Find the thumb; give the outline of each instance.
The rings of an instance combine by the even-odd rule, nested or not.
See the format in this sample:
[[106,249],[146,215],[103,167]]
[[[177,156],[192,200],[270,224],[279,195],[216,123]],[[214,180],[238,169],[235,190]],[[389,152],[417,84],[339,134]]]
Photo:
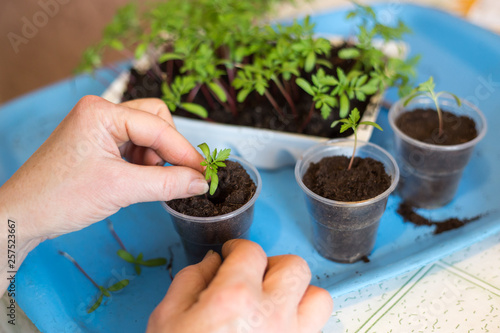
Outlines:
[[191,168],[182,166],[170,166],[166,167],[158,166],[143,166],[131,164],[125,162],[124,174],[122,180],[118,187],[121,194],[124,205],[119,205],[123,207],[139,202],[164,201],[189,197],[206,193],[209,188],[208,184],[203,175],[199,172]]

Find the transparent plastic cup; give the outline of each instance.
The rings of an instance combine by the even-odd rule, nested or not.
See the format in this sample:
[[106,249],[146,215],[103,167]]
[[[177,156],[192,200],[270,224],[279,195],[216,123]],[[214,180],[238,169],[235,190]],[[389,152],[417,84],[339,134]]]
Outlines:
[[209,250],[213,250],[221,254],[222,245],[228,240],[238,238],[248,238],[249,230],[253,220],[254,205],[261,191],[262,183],[260,175],[256,168],[246,161],[236,156],[232,156],[228,159],[239,163],[243,167],[254,182],[256,186],[256,190],[252,198],[244,205],[238,209],[232,212],[218,216],[210,217],[198,217],[182,214],[174,210],[165,202],[160,203],[169,214],[174,225],[175,229],[180,236],[188,259],[192,263],[196,263],[202,260],[205,255]]
[[373,249],[380,220],[385,210],[389,194],[395,189],[399,178],[399,170],[397,164],[390,154],[377,145],[367,142],[358,142],[356,156],[364,158],[369,157],[381,162],[384,166],[386,172],[391,178],[391,184],[389,188],[379,195],[367,200],[355,202],[346,202],[331,200],[320,196],[311,191],[302,181],[304,175],[311,163],[318,163],[323,157],[338,156],[352,156],[354,140],[346,139],[335,139],[309,148],[296,163],[295,170],[296,181],[304,192],[307,206],[312,222],[313,230],[313,242],[315,247],[322,256],[333,261],[344,263],[353,263],[368,255]]
[[392,106],[389,112],[389,122],[395,134],[395,143],[396,151],[395,156],[401,171],[401,177],[397,191],[403,200],[417,207],[430,209],[444,206],[452,200],[458,187],[464,168],[468,164],[473,150],[477,143],[482,140],[486,133],[487,127],[485,118],[477,107],[466,101],[462,100],[462,105],[458,106],[454,98],[448,94],[443,94],[439,100],[440,108],[458,116],[465,115],[471,118],[476,123],[477,137],[470,141],[462,144],[445,146],[426,143],[413,139],[401,131],[396,125],[396,121],[401,114],[418,109],[436,109],[433,100],[426,96],[421,96],[414,99],[405,108],[403,99],[399,101]]

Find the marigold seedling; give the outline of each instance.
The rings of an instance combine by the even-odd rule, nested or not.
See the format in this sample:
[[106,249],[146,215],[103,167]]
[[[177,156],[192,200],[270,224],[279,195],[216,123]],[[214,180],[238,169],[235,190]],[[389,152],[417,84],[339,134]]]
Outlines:
[[128,252],[123,243],[114,229],[111,219],[106,219],[108,227],[111,233],[116,240],[119,244],[121,248],[117,251],[117,255],[124,260],[134,265],[134,269],[139,276],[141,273],[141,266],[152,267],[163,266],[167,264],[167,260],[164,258],[157,258],[146,260],[143,259],[143,255],[142,251],[136,258],[129,252]]
[[214,194],[218,186],[219,180],[217,173],[219,167],[226,167],[226,164],[224,162],[230,155],[231,149],[224,149],[218,152],[215,148],[213,152],[210,152],[209,146],[205,143],[198,145],[198,146],[203,153],[205,157],[204,161],[200,163],[202,166],[206,166],[205,175],[206,180],[210,182],[210,195]]
[[354,108],[349,115],[349,118],[346,118],[335,121],[331,124],[332,128],[336,126],[340,123],[344,123],[343,124],[340,129],[340,133],[342,133],[349,129],[352,129],[354,133],[354,144],[353,151],[348,168],[349,171],[352,166],[355,155],[357,144],[357,130],[359,125],[367,125],[372,126],[382,131],[384,130],[375,122],[367,121],[359,122],[360,116],[358,109]]
[[98,289],[100,293],[96,301],[87,311],[88,314],[96,310],[100,306],[102,302],[104,297],[109,297],[112,295],[109,293],[118,291],[124,288],[129,284],[129,280],[127,279],[122,280],[106,288],[97,284],[83,269],[74,258],[67,253],[62,251],[58,251],[60,255],[64,256],[67,259],[72,262],[79,271]]
[[443,132],[443,124],[442,113],[441,109],[439,105],[439,98],[441,95],[446,93],[451,95],[455,100],[458,106],[461,106],[461,100],[454,94],[450,92],[445,91],[437,92],[437,94],[434,90],[435,88],[435,84],[432,75],[426,82],[420,83],[406,99],[404,102],[405,107],[415,98],[419,96],[425,95],[431,98],[435,104],[436,110],[438,114],[439,128],[439,136],[442,136]]

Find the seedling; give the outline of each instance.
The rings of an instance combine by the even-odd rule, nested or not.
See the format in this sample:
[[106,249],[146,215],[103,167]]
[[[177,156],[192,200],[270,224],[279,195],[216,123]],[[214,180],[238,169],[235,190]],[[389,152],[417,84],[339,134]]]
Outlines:
[[354,108],[351,112],[348,118],[341,119],[333,122],[331,125],[332,128],[336,126],[340,123],[344,123],[343,124],[340,129],[340,133],[342,133],[349,129],[352,129],[354,133],[354,143],[353,152],[347,170],[351,169],[354,159],[357,146],[357,130],[359,125],[365,125],[372,126],[382,131],[384,130],[375,122],[367,121],[359,122],[360,116],[358,109]]
[[97,309],[102,303],[104,297],[109,297],[112,295],[109,293],[118,291],[124,288],[129,284],[129,280],[127,279],[122,280],[114,284],[107,288],[99,285],[88,275],[78,263],[78,262],[67,253],[62,251],[58,251],[60,255],[64,256],[66,259],[70,260],[83,275],[98,289],[100,293],[98,297],[96,302],[87,310],[87,313],[91,313]]
[[449,92],[443,91],[435,93],[435,85],[432,75],[428,81],[419,84],[413,91],[406,99],[404,103],[405,107],[415,98],[419,96],[425,95],[431,98],[435,104],[436,110],[438,114],[439,128],[439,136],[442,136],[443,132],[443,120],[442,113],[441,109],[439,105],[439,98],[441,95],[446,93],[451,95],[455,100],[458,106],[461,106],[461,100],[454,94]]
[[[334,108],[340,108],[340,118],[347,117],[352,100],[364,101],[368,96],[392,86],[407,86],[415,63],[389,57],[373,46],[373,38],[381,38],[385,41],[399,39],[410,30],[400,21],[395,27],[385,26],[371,8],[355,3],[355,9],[347,16],[360,19],[355,45],[344,48],[338,55],[341,59],[353,59],[354,66],[345,72],[331,63],[333,47],[329,41],[314,34],[315,25],[307,18],[288,25],[270,23],[264,20],[274,4],[294,0],[255,0],[248,2],[237,0],[171,0],[154,2],[140,15],[135,5],[128,5],[120,10],[105,30],[101,41],[84,53],[80,71],[87,71],[102,64],[102,55],[106,49],[124,50],[128,47],[135,47],[135,58],[147,56],[153,66],[145,74],[151,76],[161,85],[164,100],[172,112],[182,109],[202,118],[210,118],[211,112],[222,109],[236,118],[241,111],[255,110],[252,101],[270,105],[281,121],[292,119],[301,133],[308,125],[315,110],[320,110],[325,119]],[[311,106],[307,115],[299,107],[309,96],[303,94],[299,86],[311,96]],[[320,76],[334,78],[325,83],[317,83]]]
[[128,252],[123,243],[115,231],[111,220],[107,218],[107,224],[110,231],[113,236],[119,244],[121,248],[117,251],[117,255],[124,260],[128,262],[133,264],[136,272],[139,276],[141,273],[141,266],[151,267],[162,266],[167,264],[167,260],[164,258],[158,258],[146,260],[143,259],[143,255],[142,251],[136,258],[129,252]]
[[203,153],[205,157],[204,161],[200,163],[202,166],[206,166],[205,173],[205,179],[210,182],[210,188],[209,192],[211,196],[214,194],[218,186],[219,180],[217,173],[219,167],[226,167],[226,164],[224,162],[230,155],[231,149],[224,149],[218,152],[216,148],[211,154],[209,147],[206,143],[203,143],[198,146]]

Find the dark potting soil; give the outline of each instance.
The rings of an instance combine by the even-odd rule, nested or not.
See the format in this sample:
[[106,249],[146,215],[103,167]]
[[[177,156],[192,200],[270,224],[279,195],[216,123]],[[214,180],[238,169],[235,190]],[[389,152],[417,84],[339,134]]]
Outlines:
[[367,200],[376,196],[382,193],[390,187],[391,183],[391,178],[386,172],[383,164],[380,162],[371,158],[365,158],[355,157],[351,170],[346,170],[349,164],[350,158],[343,156],[333,156],[324,158],[317,163],[311,163],[303,178],[304,184],[313,192],[321,196],[332,200],[348,202]]
[[[244,103],[237,103],[238,114],[234,115],[229,112],[219,103],[210,96],[206,89],[200,89],[192,102],[202,105],[208,110],[209,114],[207,121],[221,123],[262,128],[295,133],[300,132],[305,134],[330,138],[341,137],[346,137],[352,134],[352,129],[340,134],[337,128],[331,128],[330,124],[335,120],[339,119],[339,109],[335,107],[327,120],[323,119],[319,111],[315,110],[307,126],[301,130],[301,125],[308,117],[311,104],[311,97],[294,84],[284,87],[292,92],[295,97],[294,101],[298,115],[294,117],[290,107],[274,83],[270,81],[269,91],[285,114],[280,116],[265,96],[261,96],[255,92],[249,95]],[[143,75],[132,68],[130,72],[131,76],[122,98],[123,101],[140,98],[152,97],[161,98],[162,96],[160,75],[156,72],[161,71],[162,75],[167,72],[167,65],[163,62],[156,71],[150,70]],[[336,68],[340,66],[346,73],[353,67],[354,61],[337,58],[338,51],[350,45],[346,44],[332,49],[332,56],[330,60],[335,68],[326,70],[327,74],[336,76]],[[362,102],[356,99],[351,100],[350,109],[358,108],[362,116],[369,103],[370,95]],[[184,117],[196,119],[202,119],[197,116],[179,108],[173,114]],[[223,76],[221,80],[229,87],[227,76]],[[310,81],[310,74],[302,72],[302,76]],[[183,64],[177,60],[175,68],[179,68]],[[178,74],[178,70],[174,70],[172,77]],[[296,78],[292,78],[293,83]]]
[[439,136],[439,124],[438,113],[432,109],[417,109],[413,111],[404,113],[396,119],[396,124],[400,130],[412,138],[427,143],[441,145],[452,145],[461,144],[473,140],[477,135],[475,123],[472,119],[466,116],[458,116],[446,111],[442,111],[443,119],[443,134]]
[[434,230],[434,234],[439,234],[444,232],[462,227],[468,223],[478,220],[484,216],[484,214],[476,216],[469,218],[461,219],[454,217],[439,221],[434,221],[424,217],[416,212],[414,207],[408,203],[402,202],[398,208],[397,213],[402,216],[404,221],[412,223],[418,226],[431,226],[435,225],[436,229]]
[[207,194],[188,198],[172,200],[167,203],[171,208],[185,215],[200,217],[206,217],[222,215],[236,210],[246,204],[252,197],[256,190],[256,185],[245,170],[239,163],[231,161],[225,161],[227,167],[223,168],[219,168],[218,174],[219,178],[219,185],[214,195]]

